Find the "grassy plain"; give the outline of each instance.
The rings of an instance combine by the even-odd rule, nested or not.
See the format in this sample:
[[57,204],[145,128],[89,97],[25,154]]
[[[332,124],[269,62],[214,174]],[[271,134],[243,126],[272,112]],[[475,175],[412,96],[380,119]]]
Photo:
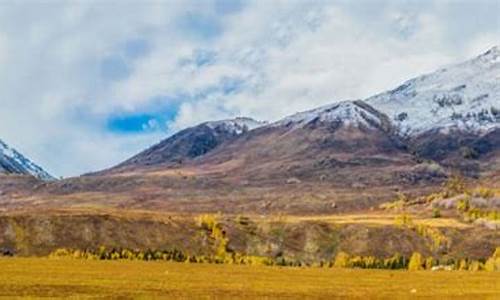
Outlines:
[[500,273],[478,272],[438,272],[424,271],[420,272],[371,270],[304,268],[284,268],[274,267],[196,264],[132,261],[96,261],[65,259],[28,258],[0,258],[0,298],[7,299],[25,298],[32,299],[40,298],[105,299],[115,298],[124,299],[262,299],[286,298],[359,299],[411,299],[415,298],[440,299],[500,299]]

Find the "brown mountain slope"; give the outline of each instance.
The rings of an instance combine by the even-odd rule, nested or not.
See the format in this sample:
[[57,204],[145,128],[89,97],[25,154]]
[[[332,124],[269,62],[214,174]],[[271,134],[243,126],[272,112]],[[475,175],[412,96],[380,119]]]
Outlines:
[[203,155],[211,151],[224,142],[230,141],[252,129],[263,125],[264,123],[248,118],[235,118],[235,119],[207,122],[182,130],[181,131],[112,168],[96,173],[102,175],[107,174],[124,172],[139,168],[144,168],[161,165],[165,168],[179,166],[195,158]]
[[278,122],[249,131],[222,143],[206,154],[179,164],[170,165],[165,163],[149,165],[131,163],[128,167],[95,176],[85,176],[41,185],[30,190],[10,204],[9,208],[24,207],[62,207],[107,206],[123,208],[158,209],[172,211],[193,212],[214,211],[237,212],[273,212],[314,213],[366,209],[395,196],[396,191],[403,190],[409,193],[423,193],[434,188],[444,179],[445,173],[439,166],[415,161],[395,133],[387,117],[361,101],[340,103],[295,115]]
[[[398,180],[395,176],[397,171],[415,164],[411,156],[407,153],[404,145],[395,134],[386,116],[377,112],[362,101],[346,102],[323,108],[319,111],[308,112],[316,116],[310,119],[306,115],[297,115],[274,124],[257,129],[190,163],[191,166],[196,166],[208,172],[224,177],[237,178],[247,181],[259,181],[264,183],[285,184],[289,179],[314,182],[325,181],[349,186],[363,184],[387,184]],[[379,171],[375,172],[366,172],[371,169]]]

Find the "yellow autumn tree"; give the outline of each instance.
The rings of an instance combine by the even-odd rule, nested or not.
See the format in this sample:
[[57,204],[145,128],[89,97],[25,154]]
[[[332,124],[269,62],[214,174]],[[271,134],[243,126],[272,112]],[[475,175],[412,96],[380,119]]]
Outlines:
[[339,252],[336,256],[335,258],[334,267],[341,268],[345,268],[349,267],[349,260],[350,258],[348,254],[344,252]]
[[408,269],[408,270],[413,271],[423,270],[423,265],[424,261],[423,257],[420,253],[416,252],[414,252],[411,257],[409,262]]
[[484,267],[486,271],[500,271],[500,247],[497,247],[495,251],[491,257],[487,260]]

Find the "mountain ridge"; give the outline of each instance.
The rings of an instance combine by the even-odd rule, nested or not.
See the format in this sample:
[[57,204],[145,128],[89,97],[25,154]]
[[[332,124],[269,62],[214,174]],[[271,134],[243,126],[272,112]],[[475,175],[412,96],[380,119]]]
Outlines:
[[40,167],[24,156],[16,150],[7,145],[7,144],[0,139],[0,173],[8,174],[12,174],[27,175],[33,176],[39,179],[47,181],[54,180],[55,178]]
[[[342,143],[324,142],[332,147],[345,147],[355,151],[348,139],[364,135],[363,130],[374,129],[378,134],[379,141],[372,140],[368,135],[364,141],[381,142],[389,148],[394,147],[400,149],[405,148],[419,159],[431,159],[439,162],[453,156],[457,163],[448,159],[447,165],[458,165],[462,156],[476,156],[486,154],[500,145],[490,143],[487,148],[481,137],[487,135],[494,136],[500,125],[500,51],[498,47],[494,47],[480,55],[464,62],[450,65],[437,71],[410,79],[394,89],[376,95],[363,100],[341,101],[288,116],[271,123],[257,122],[249,118],[243,118],[206,122],[183,130],[110,170],[129,170],[135,167],[163,166],[169,168],[174,168],[184,164],[192,165],[203,164],[213,159],[215,153],[225,153],[226,157],[239,156],[239,152],[246,152],[246,148],[233,149],[232,144],[253,139],[256,134],[268,132],[280,127],[297,130],[319,126],[327,126],[331,132],[333,128],[353,127],[359,129],[355,135],[352,128],[349,133],[343,129],[346,136]],[[275,143],[282,140],[282,136],[276,136],[274,140],[265,142]],[[229,150],[221,149],[221,144],[235,152],[229,155]],[[359,145],[364,144],[361,148],[368,149],[368,145],[358,140]],[[263,149],[267,149],[267,145],[261,145]],[[295,145],[298,149],[305,146]]]
[[238,136],[248,131],[266,124],[246,117],[238,117],[238,118],[206,122],[184,129],[141,152],[129,159],[107,170],[98,172],[95,174],[103,174],[123,170],[127,170],[136,165],[145,167],[153,165],[177,166],[182,164],[197,157],[205,154],[221,144]]
[[[500,127],[493,112],[494,119],[470,117],[470,123],[479,120],[476,127],[445,126],[449,120],[464,123],[450,118],[457,107],[463,108],[475,103],[472,113],[500,103],[494,92],[474,102],[475,94],[463,91],[475,86],[467,82],[463,86],[463,76],[443,76],[439,70],[434,75],[426,75],[409,80],[413,83],[375,96],[384,105],[394,104],[394,112],[376,107],[372,101],[361,100],[343,101],[292,115],[272,123],[259,122],[244,118],[207,122],[182,130],[112,169],[39,186],[23,193],[27,203],[37,198],[36,205],[81,205],[85,203],[119,207],[190,212],[215,211],[238,212],[244,211],[259,212],[277,211],[319,213],[367,209],[395,197],[398,192],[420,195],[438,189],[447,178],[455,174],[461,174],[472,180],[498,185],[500,170]],[[465,66],[465,72],[455,65],[446,68],[460,74],[474,71],[466,77],[485,82],[477,85],[483,88],[492,84],[497,90],[499,70],[494,50],[461,65]],[[418,119],[408,107],[429,117],[425,127],[404,131],[405,120]],[[440,107],[443,118],[432,118],[434,107]],[[434,97],[435,92],[439,95],[458,92],[459,96]],[[395,119],[402,111],[407,113],[407,119]],[[422,104],[412,103],[424,96]],[[461,89],[449,88],[459,84]],[[18,202],[12,201],[12,207],[16,207]],[[489,73],[481,71],[485,67]],[[405,101],[413,105],[407,107]]]
[[474,131],[479,133],[500,126],[500,49],[496,46],[472,59],[440,69],[434,72],[416,77],[406,81],[396,88],[365,99],[365,101],[388,115],[399,127],[402,135],[416,136],[432,129],[449,130]]

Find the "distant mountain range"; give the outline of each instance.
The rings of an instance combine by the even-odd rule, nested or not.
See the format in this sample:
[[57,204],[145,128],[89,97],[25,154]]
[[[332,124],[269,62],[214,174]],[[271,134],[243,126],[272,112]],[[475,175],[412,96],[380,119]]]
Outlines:
[[[346,188],[390,186],[392,190],[421,183],[431,186],[440,182],[452,173],[459,172],[472,178],[500,178],[500,49],[495,47],[477,57],[407,81],[394,89],[363,100],[343,101],[292,115],[271,123],[256,121],[249,118],[240,118],[203,123],[183,130],[110,169],[48,185],[43,191],[47,193],[66,194],[95,191],[123,193],[123,197],[154,199],[156,205],[166,198],[177,197],[226,197],[228,190],[262,189],[257,193],[277,198],[282,193],[317,193],[333,186]],[[0,172],[32,175],[40,179],[51,180],[52,176],[1,142],[0,147]],[[299,183],[309,187],[298,190],[282,187]],[[192,178],[192,181],[176,181],[180,178]],[[146,189],[156,191],[147,196]],[[163,181],[156,181],[162,176],[167,176]]]
[[264,123],[245,118],[205,123],[183,130],[110,170],[114,172],[127,171],[139,168],[160,167],[201,166],[205,169],[222,169],[233,175],[239,174],[245,177],[264,177],[274,175],[307,177],[324,172],[322,178],[338,171],[335,166],[345,168],[361,165],[373,167],[395,165],[415,165],[415,161],[431,160],[445,167],[452,167],[472,176],[479,176],[478,158],[486,159],[500,150],[500,48],[494,47],[482,55],[465,62],[440,69],[435,72],[409,80],[393,90],[362,100],[340,102],[290,116],[273,123]]

